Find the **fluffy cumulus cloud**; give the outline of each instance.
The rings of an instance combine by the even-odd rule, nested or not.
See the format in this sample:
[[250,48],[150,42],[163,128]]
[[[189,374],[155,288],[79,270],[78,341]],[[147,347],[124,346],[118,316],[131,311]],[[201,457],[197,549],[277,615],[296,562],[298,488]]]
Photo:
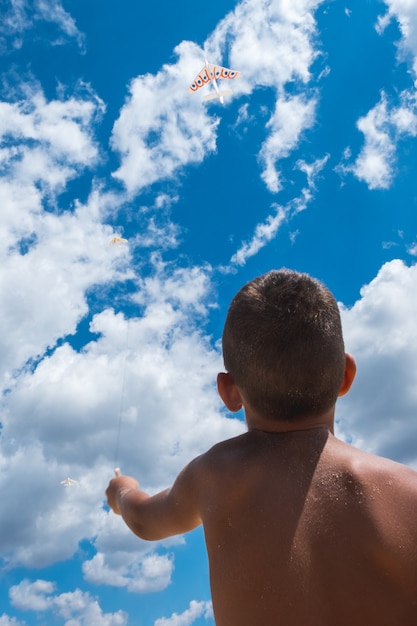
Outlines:
[[28,360],[38,358],[61,337],[74,332],[78,322],[87,311],[86,292],[94,285],[118,279],[122,276],[121,254],[109,254],[107,246],[112,230],[101,221],[109,205],[116,201],[95,189],[85,204],[76,201],[72,207],[59,208],[58,197],[72,179],[96,165],[100,154],[94,138],[94,128],[104,106],[88,88],[68,98],[47,101],[38,85],[24,84],[17,99],[0,102],[1,117],[0,128],[0,197],[2,208],[0,291],[4,304],[0,314],[2,326],[10,330],[1,337],[0,378],[3,385],[12,384],[13,372],[24,366]]
[[[210,302],[208,277],[203,270],[176,270],[169,275],[160,267],[162,273],[140,281],[136,296],[141,315],[130,320],[107,309],[93,319],[91,329],[96,337],[80,353],[65,342],[33,368],[21,373],[8,395],[3,414],[2,488],[14,504],[0,515],[1,535],[6,541],[2,551],[10,563],[41,564],[71,556],[81,538],[96,536],[106,514],[101,509],[102,487],[111,474],[115,461],[115,441],[120,434],[119,456],[123,471],[139,475],[144,488],[154,490],[170,483],[175,475],[191,458],[216,441],[242,431],[243,423],[222,416],[214,384],[216,372],[221,368],[220,356],[196,325],[206,313]],[[163,584],[150,579],[169,581],[171,562],[167,555],[156,558],[146,553],[140,564],[142,583],[138,582],[138,589]],[[74,487],[62,490],[58,480],[68,475],[80,480]],[[27,492],[27,498],[16,500],[11,495],[20,483]],[[97,567],[90,563],[88,575],[97,579]],[[101,544],[99,532],[98,550],[113,550],[108,544]],[[29,503],[32,509],[31,515],[23,515],[23,506],[26,511]],[[133,586],[127,573],[126,585]],[[26,465],[21,464],[24,456],[28,458]],[[15,519],[22,519],[21,524],[13,524]],[[133,558],[127,565],[134,567]]]
[[119,516],[109,513],[98,528],[94,544],[97,552],[92,559],[83,562],[83,571],[85,579],[91,583],[98,585],[107,585],[115,587],[124,587],[129,591],[135,593],[148,593],[164,590],[171,582],[171,577],[174,569],[173,546],[184,544],[184,538],[176,537],[160,542],[151,543],[140,540],[132,534]]
[[[114,613],[103,613],[98,601],[89,594],[77,589],[73,592],[57,593],[55,584],[49,581],[39,579],[33,582],[26,579],[16,585],[11,587],[9,591],[10,600],[13,606],[23,611],[34,611],[39,615],[46,616],[52,613],[63,617],[65,626],[109,626],[125,626],[127,622],[127,616],[122,610]],[[6,621],[5,626],[9,625]],[[10,622],[10,626],[14,624]]]
[[211,602],[197,601],[194,600],[190,602],[189,608],[180,614],[174,613],[171,617],[165,618],[166,617],[160,618],[155,621],[154,626],[191,626],[195,621],[197,619],[201,617],[210,618],[213,616]]
[[[93,559],[84,563],[83,570],[86,580],[95,584],[104,584],[115,587],[126,587],[130,592],[139,593],[148,593],[164,590],[171,582],[171,577],[173,570],[173,558],[165,554],[156,554],[152,548],[152,554],[144,556],[136,548],[132,551],[112,553],[105,555],[100,552],[95,555]],[[119,533],[120,528],[116,528]]]
[[355,356],[358,369],[356,379],[349,394],[339,401],[337,414],[339,429],[348,438],[361,447],[378,454],[389,457],[417,468],[417,456],[414,443],[417,436],[417,426],[415,418],[417,379],[415,364],[417,357],[417,329],[415,325],[417,265],[408,266],[397,259],[384,265],[374,279],[361,289],[361,298],[350,308],[342,307],[342,316],[347,351]]

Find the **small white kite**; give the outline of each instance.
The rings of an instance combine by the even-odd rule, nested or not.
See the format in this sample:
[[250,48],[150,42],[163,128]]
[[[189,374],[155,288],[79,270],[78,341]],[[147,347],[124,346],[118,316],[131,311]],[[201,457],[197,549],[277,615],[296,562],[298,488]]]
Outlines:
[[60,482],[60,484],[64,485],[66,487],[71,486],[79,482],[69,477],[68,477]]
[[118,245],[128,243],[128,240],[117,236],[116,236],[110,241],[110,245]]
[[218,79],[234,79],[240,77],[241,73],[238,71],[212,64],[205,59],[205,65],[188,88],[190,92],[194,92],[210,82],[212,83],[215,90],[214,92],[210,93],[203,98],[204,101],[215,99],[219,99],[222,105],[224,103],[224,96],[232,95],[232,90],[224,90],[220,91],[217,82]]

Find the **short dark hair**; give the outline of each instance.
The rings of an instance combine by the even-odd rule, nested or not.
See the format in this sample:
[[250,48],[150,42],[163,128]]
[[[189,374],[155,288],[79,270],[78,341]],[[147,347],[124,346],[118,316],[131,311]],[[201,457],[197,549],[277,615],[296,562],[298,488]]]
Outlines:
[[241,289],[231,302],[225,324],[222,341],[225,367],[239,387],[253,409],[266,418],[290,420],[311,415],[317,415],[329,409],[335,404],[344,377],[345,355],[340,315],[336,300],[329,290],[319,281],[306,274],[286,269],[271,271],[252,280]]

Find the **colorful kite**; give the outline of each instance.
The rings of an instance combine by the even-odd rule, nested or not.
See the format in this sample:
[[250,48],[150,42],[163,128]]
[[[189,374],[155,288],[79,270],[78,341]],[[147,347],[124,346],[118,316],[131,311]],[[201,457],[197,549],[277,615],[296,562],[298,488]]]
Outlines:
[[203,98],[205,101],[218,98],[223,105],[224,103],[224,96],[233,94],[231,90],[224,90],[220,91],[217,82],[220,79],[234,79],[240,77],[241,73],[235,70],[212,64],[205,59],[205,65],[188,88],[190,92],[194,92],[210,82],[214,85],[215,92],[209,94]]

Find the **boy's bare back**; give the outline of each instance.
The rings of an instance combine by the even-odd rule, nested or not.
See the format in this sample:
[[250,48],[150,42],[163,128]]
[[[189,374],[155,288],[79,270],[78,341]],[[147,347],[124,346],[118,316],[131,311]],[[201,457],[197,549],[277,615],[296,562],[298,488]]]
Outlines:
[[201,500],[200,504],[209,558],[213,603],[217,626],[377,626],[415,626],[417,622],[417,473],[398,464],[363,453],[339,441],[324,428],[296,432],[274,433],[253,430],[242,436],[219,444],[198,459],[195,467]]
[[133,478],[123,476],[112,480],[107,490],[108,502],[116,513],[120,513],[133,532],[145,539],[154,540],[186,532],[203,523],[208,553],[214,613],[217,626],[417,626],[417,473],[403,465],[362,452],[333,437],[334,412],[337,398],[348,392],[357,371],[354,359],[344,349],[340,316],[336,300],[322,284],[307,275],[280,269],[258,277],[243,287],[230,304],[222,340],[225,369],[217,378],[219,394],[231,413],[244,409],[248,433],[218,444],[189,464],[179,475],[171,488],[149,497]]

